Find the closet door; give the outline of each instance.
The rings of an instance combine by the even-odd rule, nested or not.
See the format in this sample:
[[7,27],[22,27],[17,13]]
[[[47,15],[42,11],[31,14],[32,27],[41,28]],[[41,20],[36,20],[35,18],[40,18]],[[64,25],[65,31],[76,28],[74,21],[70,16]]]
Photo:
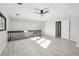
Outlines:
[[68,39],[69,39],[69,28],[70,24],[69,26],[69,20],[62,20],[61,23],[61,38]]

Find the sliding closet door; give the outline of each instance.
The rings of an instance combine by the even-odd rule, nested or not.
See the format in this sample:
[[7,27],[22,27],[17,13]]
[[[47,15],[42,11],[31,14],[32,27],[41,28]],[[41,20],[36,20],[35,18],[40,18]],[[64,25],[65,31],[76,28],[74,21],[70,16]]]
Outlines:
[[61,38],[69,39],[69,20],[62,20],[61,23]]

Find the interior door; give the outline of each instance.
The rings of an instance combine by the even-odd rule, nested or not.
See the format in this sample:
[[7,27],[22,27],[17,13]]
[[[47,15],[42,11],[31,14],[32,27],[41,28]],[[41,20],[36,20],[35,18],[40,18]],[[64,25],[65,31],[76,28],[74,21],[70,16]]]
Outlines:
[[61,21],[56,21],[56,37],[61,37]]
[[62,20],[61,27],[61,37],[67,39],[69,39],[69,29],[70,23],[69,25],[69,20]]

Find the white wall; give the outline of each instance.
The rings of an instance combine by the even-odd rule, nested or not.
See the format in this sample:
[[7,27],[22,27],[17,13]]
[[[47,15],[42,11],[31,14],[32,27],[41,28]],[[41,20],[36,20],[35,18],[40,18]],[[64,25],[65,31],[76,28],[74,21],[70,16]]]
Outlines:
[[6,46],[7,44],[7,35],[6,31],[1,31],[0,34],[0,55]]
[[[79,37],[79,25],[78,27],[79,23],[79,16],[70,16],[72,17],[68,18],[70,21],[70,40],[75,41],[77,41]],[[45,22],[45,34],[51,36],[55,36],[55,22],[58,21],[60,20],[58,19],[54,19],[53,21],[53,18],[51,22],[49,18],[49,21]],[[63,19],[60,19],[61,22]],[[63,18],[65,18],[64,16]]]
[[5,47],[6,47],[8,38],[7,33],[9,22],[8,23],[9,19],[7,16],[6,12],[1,9],[0,8],[0,12],[2,12],[2,13],[6,18],[7,23],[6,21],[7,25],[6,23],[7,27],[7,30],[5,31],[0,31],[0,54],[1,54]]
[[76,41],[76,47],[79,47],[79,16],[74,16],[70,19],[72,19],[71,22],[71,40]]
[[36,30],[40,29],[38,30],[42,29],[42,26],[43,22],[35,21],[22,20],[19,19],[19,20],[15,18],[14,18],[10,20],[10,26],[9,30]]
[[71,21],[71,26],[70,24],[71,28],[70,27],[71,30],[71,40],[76,41],[79,39],[79,16],[73,16],[70,21]]
[[[59,10],[59,9],[55,11],[59,13],[55,15],[59,15],[54,18],[58,18],[59,20],[63,20],[61,19],[62,18],[66,18],[64,17],[69,18],[70,22],[70,40],[75,41],[76,42],[76,46],[79,47],[79,15],[78,17],[79,13],[79,4],[69,4],[65,6],[64,5],[63,9]],[[50,36],[54,36],[55,33],[52,31],[55,31],[55,21],[53,24],[53,21],[51,22],[47,22],[45,24],[45,34]],[[51,20],[51,18],[49,18],[49,21]],[[60,15],[62,17],[60,19]],[[56,19],[54,19],[54,20],[58,20]],[[52,17],[52,21],[53,19]]]
[[45,24],[45,35],[51,36],[55,36],[55,20],[53,18],[52,20],[46,21]]

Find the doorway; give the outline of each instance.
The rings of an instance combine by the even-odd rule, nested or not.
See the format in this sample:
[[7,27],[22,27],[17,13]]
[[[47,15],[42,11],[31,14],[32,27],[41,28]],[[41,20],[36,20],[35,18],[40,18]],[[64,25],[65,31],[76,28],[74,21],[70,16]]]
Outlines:
[[56,37],[61,37],[61,21],[56,21],[56,31],[55,34],[56,32]]
[[56,21],[55,30],[56,28],[55,32],[55,36],[61,38],[68,39],[69,41],[70,37],[70,22],[67,18],[66,20],[58,21]]

